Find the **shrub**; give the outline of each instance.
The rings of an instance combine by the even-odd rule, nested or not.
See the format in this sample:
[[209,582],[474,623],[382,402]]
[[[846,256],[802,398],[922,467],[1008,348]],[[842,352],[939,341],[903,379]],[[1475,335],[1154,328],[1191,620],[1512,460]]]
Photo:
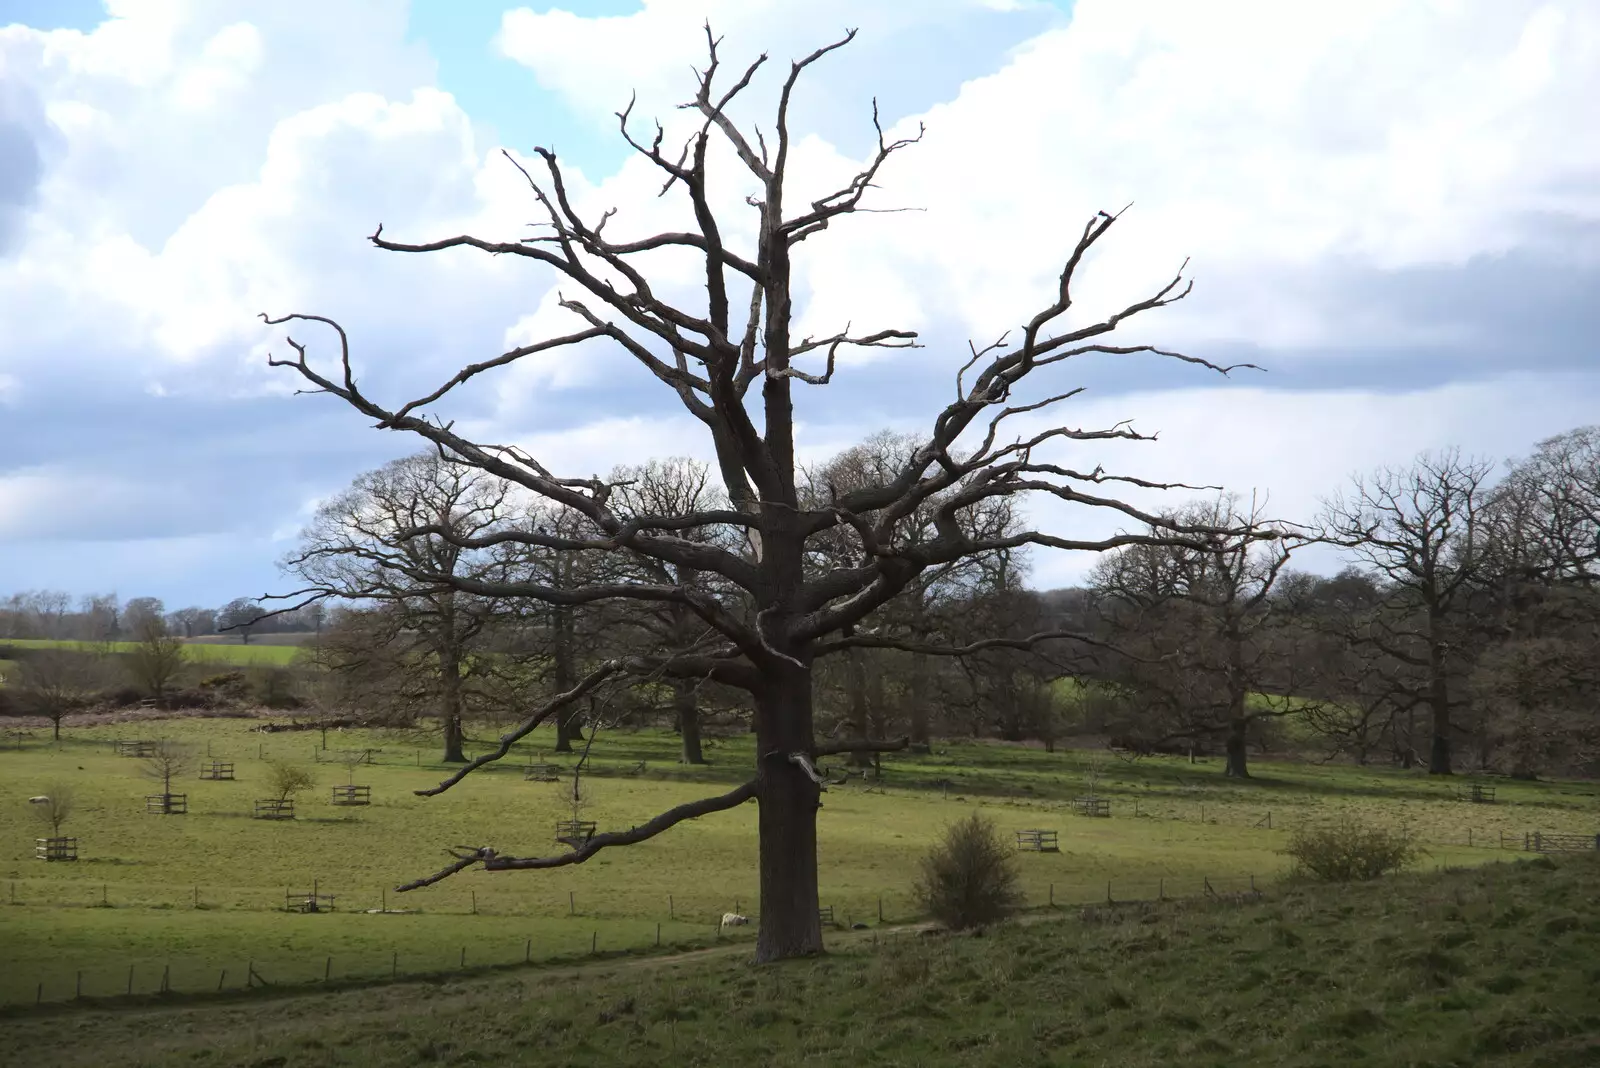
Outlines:
[[1021,905],[1022,895],[1012,852],[992,821],[977,812],[948,827],[943,840],[934,846],[922,860],[922,874],[914,889],[920,904],[937,920],[952,930],[983,926],[1004,919]]
[[198,685],[203,692],[211,693],[222,699],[240,700],[247,696],[250,687],[243,671],[233,670],[202,678]]
[[314,784],[312,776],[305,768],[285,762],[273,762],[270,766],[267,782],[269,793],[281,801],[287,801],[300,791],[311,788]]
[[1410,832],[1368,825],[1352,819],[1344,819],[1335,823],[1297,829],[1292,835],[1285,852],[1293,861],[1296,873],[1322,882],[1347,882],[1373,879],[1388,873],[1402,870],[1416,861],[1423,852]]
[[280,667],[256,668],[250,672],[252,690],[256,701],[265,707],[278,710],[302,708],[304,703],[294,692],[296,679],[293,671]]

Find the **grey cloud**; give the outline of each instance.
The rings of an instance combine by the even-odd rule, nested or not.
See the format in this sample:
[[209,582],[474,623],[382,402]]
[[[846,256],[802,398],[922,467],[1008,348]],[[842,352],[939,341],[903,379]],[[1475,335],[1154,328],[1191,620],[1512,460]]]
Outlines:
[[39,185],[43,178],[45,162],[43,144],[54,132],[32,91],[0,77],[0,256],[12,251],[26,212],[35,203]]

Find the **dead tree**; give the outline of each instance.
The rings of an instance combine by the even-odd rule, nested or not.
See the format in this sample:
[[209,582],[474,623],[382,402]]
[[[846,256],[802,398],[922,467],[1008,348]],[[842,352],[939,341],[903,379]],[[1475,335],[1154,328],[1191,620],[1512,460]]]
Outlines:
[[[689,228],[632,240],[607,229],[615,210],[588,219],[573,202],[555,153],[536,148],[543,177],[520,165],[549,232],[498,241],[463,235],[422,243],[392,241],[380,226],[370,239],[381,250],[416,254],[468,247],[550,268],[572,287],[559,303],[584,325],[572,333],[529,344],[464,368],[437,389],[408,403],[386,408],[354,378],[349,336],[334,319],[299,312],[266,319],[266,323],[313,322],[332,330],[340,347],[335,370],[314,367],[304,343],[288,337],[293,357],[272,359],[387,430],[409,431],[434,443],[449,460],[488,471],[587,519],[587,532],[566,534],[526,527],[468,539],[439,524],[418,524],[413,536],[454,538],[465,547],[518,544],[560,551],[636,554],[674,568],[715,576],[737,594],[717,597],[678,582],[622,577],[575,588],[438,575],[440,581],[472,594],[576,605],[618,600],[685,605],[703,625],[705,637],[690,648],[614,656],[596,665],[475,760],[423,794],[450,790],[564,708],[604,686],[642,677],[708,679],[749,693],[758,752],[752,779],[724,794],[677,806],[629,830],[598,834],[573,851],[551,856],[515,857],[488,846],[457,852],[454,863],[401,889],[427,886],[475,864],[501,871],[551,868],[585,862],[604,849],[645,841],[688,819],[758,801],[760,916],[756,958],[765,961],[820,952],[816,819],[822,784],[814,760],[854,745],[820,743],[813,731],[812,670],[817,660],[859,647],[888,647],[934,655],[963,655],[997,644],[1026,647],[1071,634],[1054,632],[954,646],[913,642],[875,632],[870,619],[925,572],[975,554],[1027,545],[1096,552],[1136,543],[1165,542],[1217,547],[1248,533],[1163,520],[1113,496],[1115,486],[1169,488],[1129,476],[1066,467],[1045,454],[1070,440],[1143,439],[1126,424],[1099,430],[1060,426],[1012,437],[1008,419],[1039,415],[1079,391],[1057,386],[1024,393],[1072,359],[1095,353],[1151,353],[1225,373],[1228,368],[1145,344],[1114,345],[1108,336],[1125,320],[1178,301],[1190,291],[1181,269],[1166,285],[1097,322],[1051,331],[1071,305],[1074,274],[1118,218],[1102,211],[1082,228],[1047,305],[1022,328],[1020,340],[973,347],[954,380],[954,399],[933,416],[919,448],[882,480],[809,507],[799,499],[795,442],[798,393],[830,383],[841,348],[912,347],[916,334],[897,328],[796,337],[792,328],[795,246],[858,209],[889,157],[916,140],[879,138],[871,159],[848,183],[791,210],[789,107],[796,83],[807,69],[854,38],[854,31],[789,66],[770,133],[745,132],[727,114],[767,57],[758,58],[726,89],[719,88],[720,56],[707,27],[710,60],[688,105],[697,123],[681,153],[663,149],[664,129],[642,142],[632,132],[629,109],[618,114],[622,135],[689,204]],[[620,515],[607,479],[562,476],[516,446],[472,441],[436,410],[456,386],[536,353],[572,350],[601,340],[621,347],[705,426],[727,505],[683,514]],[[1151,530],[1092,538],[1024,529],[993,537],[972,534],[962,517],[998,498],[1032,493],[1115,514]],[[753,252],[731,246],[713,207],[708,149],[715,137],[725,141],[759,191],[745,198],[759,219]],[[638,255],[660,249],[691,250],[704,263],[705,306],[679,307],[659,294],[636,263]],[[818,574],[807,567],[810,544],[846,527],[859,543],[856,559]],[[940,494],[933,537],[912,544],[901,535],[907,517]],[[689,533],[718,527],[730,536],[702,541]]]

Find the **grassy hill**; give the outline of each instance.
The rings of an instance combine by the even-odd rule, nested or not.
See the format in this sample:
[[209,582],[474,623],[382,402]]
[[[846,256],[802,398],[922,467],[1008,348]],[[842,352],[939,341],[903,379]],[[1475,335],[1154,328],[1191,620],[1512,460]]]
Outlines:
[[1404,877],[1349,887],[1289,887],[1256,904],[1210,901],[1077,909],[974,937],[904,934],[838,936],[829,957],[753,969],[744,948],[714,950],[675,961],[615,961],[574,969],[516,969],[493,975],[215,1001],[180,999],[117,1011],[85,1010],[15,1015],[0,1027],[0,1062],[70,1066],[197,1064],[276,1066],[454,1064],[935,1065],[1280,1068],[1411,1066],[1586,1068],[1600,1063],[1600,860],[1574,856]]
[[[385,902],[409,915],[372,915],[397,883],[437,869],[446,844],[483,841],[526,856],[555,849],[552,824],[565,812],[561,784],[523,780],[527,761],[552,759],[550,731],[538,730],[514,756],[436,798],[411,792],[440,781],[436,738],[365,730],[318,732],[259,733],[251,719],[178,719],[72,727],[58,746],[37,737],[0,753],[0,1003],[56,1001],[123,991],[132,965],[137,990],[150,991],[168,967],[174,990],[214,990],[224,967],[235,987],[248,960],[278,985],[320,980],[330,955],[336,975],[388,976],[397,953],[400,972],[457,967],[463,946],[477,964],[586,955],[590,949],[644,951],[659,934],[664,947],[706,944],[724,911],[759,912],[754,805],[686,824],[647,844],[608,852],[580,867],[535,873],[466,873]],[[1291,828],[1347,816],[1414,830],[1428,850],[1427,865],[1489,864],[1519,854],[1527,831],[1600,831],[1600,786],[1580,782],[1499,783],[1499,804],[1477,805],[1455,800],[1456,784],[1389,769],[1262,763],[1253,781],[1226,780],[1219,762],[1164,758],[1108,763],[1097,789],[1111,804],[1110,819],[1081,818],[1070,810],[1094,754],[1005,744],[950,742],[928,755],[893,754],[885,761],[885,787],[834,786],[819,814],[823,904],[877,929],[918,919],[910,891],[919,858],[946,824],[981,806],[1007,834],[1026,828],[1059,829],[1061,852],[1019,857],[1029,906],[1176,896],[1271,885],[1286,865],[1281,851]],[[670,731],[603,732],[591,753],[593,802],[584,815],[604,828],[632,826],[675,804],[724,790],[747,775],[755,754],[749,734],[708,738],[709,767],[678,766]],[[235,763],[236,782],[182,777],[189,815],[148,815],[143,797],[156,789],[138,760],[117,756],[111,741],[161,737],[190,742],[197,756]],[[67,832],[81,838],[78,864],[43,864],[32,859],[36,828],[25,801],[60,782],[76,787],[78,810]],[[291,823],[251,819],[271,760],[305,764],[316,778]],[[331,805],[331,786],[348,781],[339,751],[371,746],[376,763],[354,767],[355,781],[372,786],[372,805],[353,809]],[[338,898],[338,913],[290,917],[283,912],[286,891],[313,882]],[[477,729],[469,753],[482,752],[486,730]]]

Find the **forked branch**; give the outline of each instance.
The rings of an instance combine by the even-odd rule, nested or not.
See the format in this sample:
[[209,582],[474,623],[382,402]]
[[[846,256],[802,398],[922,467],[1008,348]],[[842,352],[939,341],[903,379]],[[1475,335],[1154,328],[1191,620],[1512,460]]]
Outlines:
[[487,846],[456,854],[456,862],[433,874],[399,886],[396,892],[404,892],[432,885],[477,863],[482,863],[485,871],[546,869],[584,863],[603,849],[640,843],[658,835],[681,822],[735,807],[757,797],[758,783],[752,780],[725,794],[686,803],[667,810],[643,824],[624,831],[599,834],[589,839],[579,848],[568,853],[551,856],[526,858],[502,855]]

